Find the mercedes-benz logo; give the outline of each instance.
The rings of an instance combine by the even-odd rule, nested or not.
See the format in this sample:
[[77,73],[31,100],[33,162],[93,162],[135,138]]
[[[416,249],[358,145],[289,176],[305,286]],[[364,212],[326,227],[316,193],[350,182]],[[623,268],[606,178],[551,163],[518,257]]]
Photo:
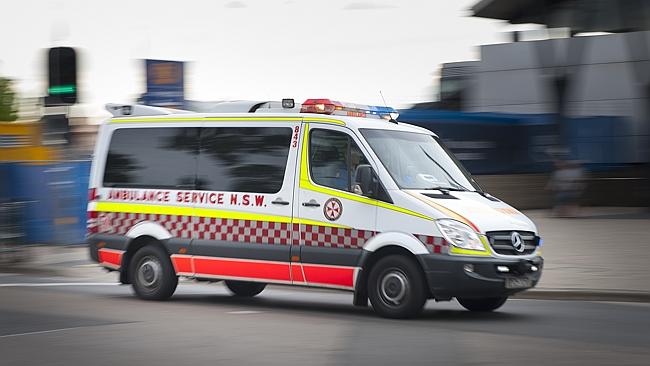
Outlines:
[[511,237],[511,242],[513,247],[517,252],[522,253],[525,249],[525,244],[521,236],[518,232],[512,232]]

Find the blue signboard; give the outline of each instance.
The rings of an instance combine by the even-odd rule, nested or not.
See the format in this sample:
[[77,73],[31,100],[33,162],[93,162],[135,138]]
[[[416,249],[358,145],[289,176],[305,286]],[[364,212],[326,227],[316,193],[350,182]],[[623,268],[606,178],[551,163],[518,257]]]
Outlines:
[[146,75],[146,81],[147,91],[142,97],[142,102],[147,105],[167,107],[182,107],[184,103],[184,63],[179,61],[155,60],[145,59]]

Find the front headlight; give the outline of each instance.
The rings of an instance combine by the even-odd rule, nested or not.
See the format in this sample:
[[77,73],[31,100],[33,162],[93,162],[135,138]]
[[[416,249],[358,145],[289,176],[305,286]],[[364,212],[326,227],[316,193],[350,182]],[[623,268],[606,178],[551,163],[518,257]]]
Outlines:
[[436,222],[444,237],[450,244],[456,247],[464,249],[481,251],[485,251],[485,247],[481,242],[477,233],[467,225],[455,220],[449,219],[438,219]]

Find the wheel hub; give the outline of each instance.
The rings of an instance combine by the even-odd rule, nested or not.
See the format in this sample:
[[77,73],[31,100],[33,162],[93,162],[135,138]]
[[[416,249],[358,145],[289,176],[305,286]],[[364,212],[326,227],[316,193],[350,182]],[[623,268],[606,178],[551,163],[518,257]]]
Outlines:
[[393,270],[384,275],[380,284],[381,295],[387,302],[396,305],[400,305],[406,295],[408,287],[408,281],[405,275],[401,271]]
[[158,281],[160,277],[162,272],[162,268],[159,262],[152,258],[145,258],[142,262],[138,269],[138,279],[140,283],[146,287],[151,287],[155,285]]

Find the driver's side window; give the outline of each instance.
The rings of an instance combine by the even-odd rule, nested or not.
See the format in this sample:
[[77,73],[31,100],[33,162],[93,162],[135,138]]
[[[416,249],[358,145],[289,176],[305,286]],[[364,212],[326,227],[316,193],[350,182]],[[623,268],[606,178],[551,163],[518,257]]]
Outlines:
[[361,195],[364,194],[357,179],[357,173],[359,170],[359,166],[364,166],[369,167],[369,163],[360,149],[350,136],[344,133],[332,130],[318,129],[311,130],[309,141],[309,159],[311,176],[313,181],[320,185]]

